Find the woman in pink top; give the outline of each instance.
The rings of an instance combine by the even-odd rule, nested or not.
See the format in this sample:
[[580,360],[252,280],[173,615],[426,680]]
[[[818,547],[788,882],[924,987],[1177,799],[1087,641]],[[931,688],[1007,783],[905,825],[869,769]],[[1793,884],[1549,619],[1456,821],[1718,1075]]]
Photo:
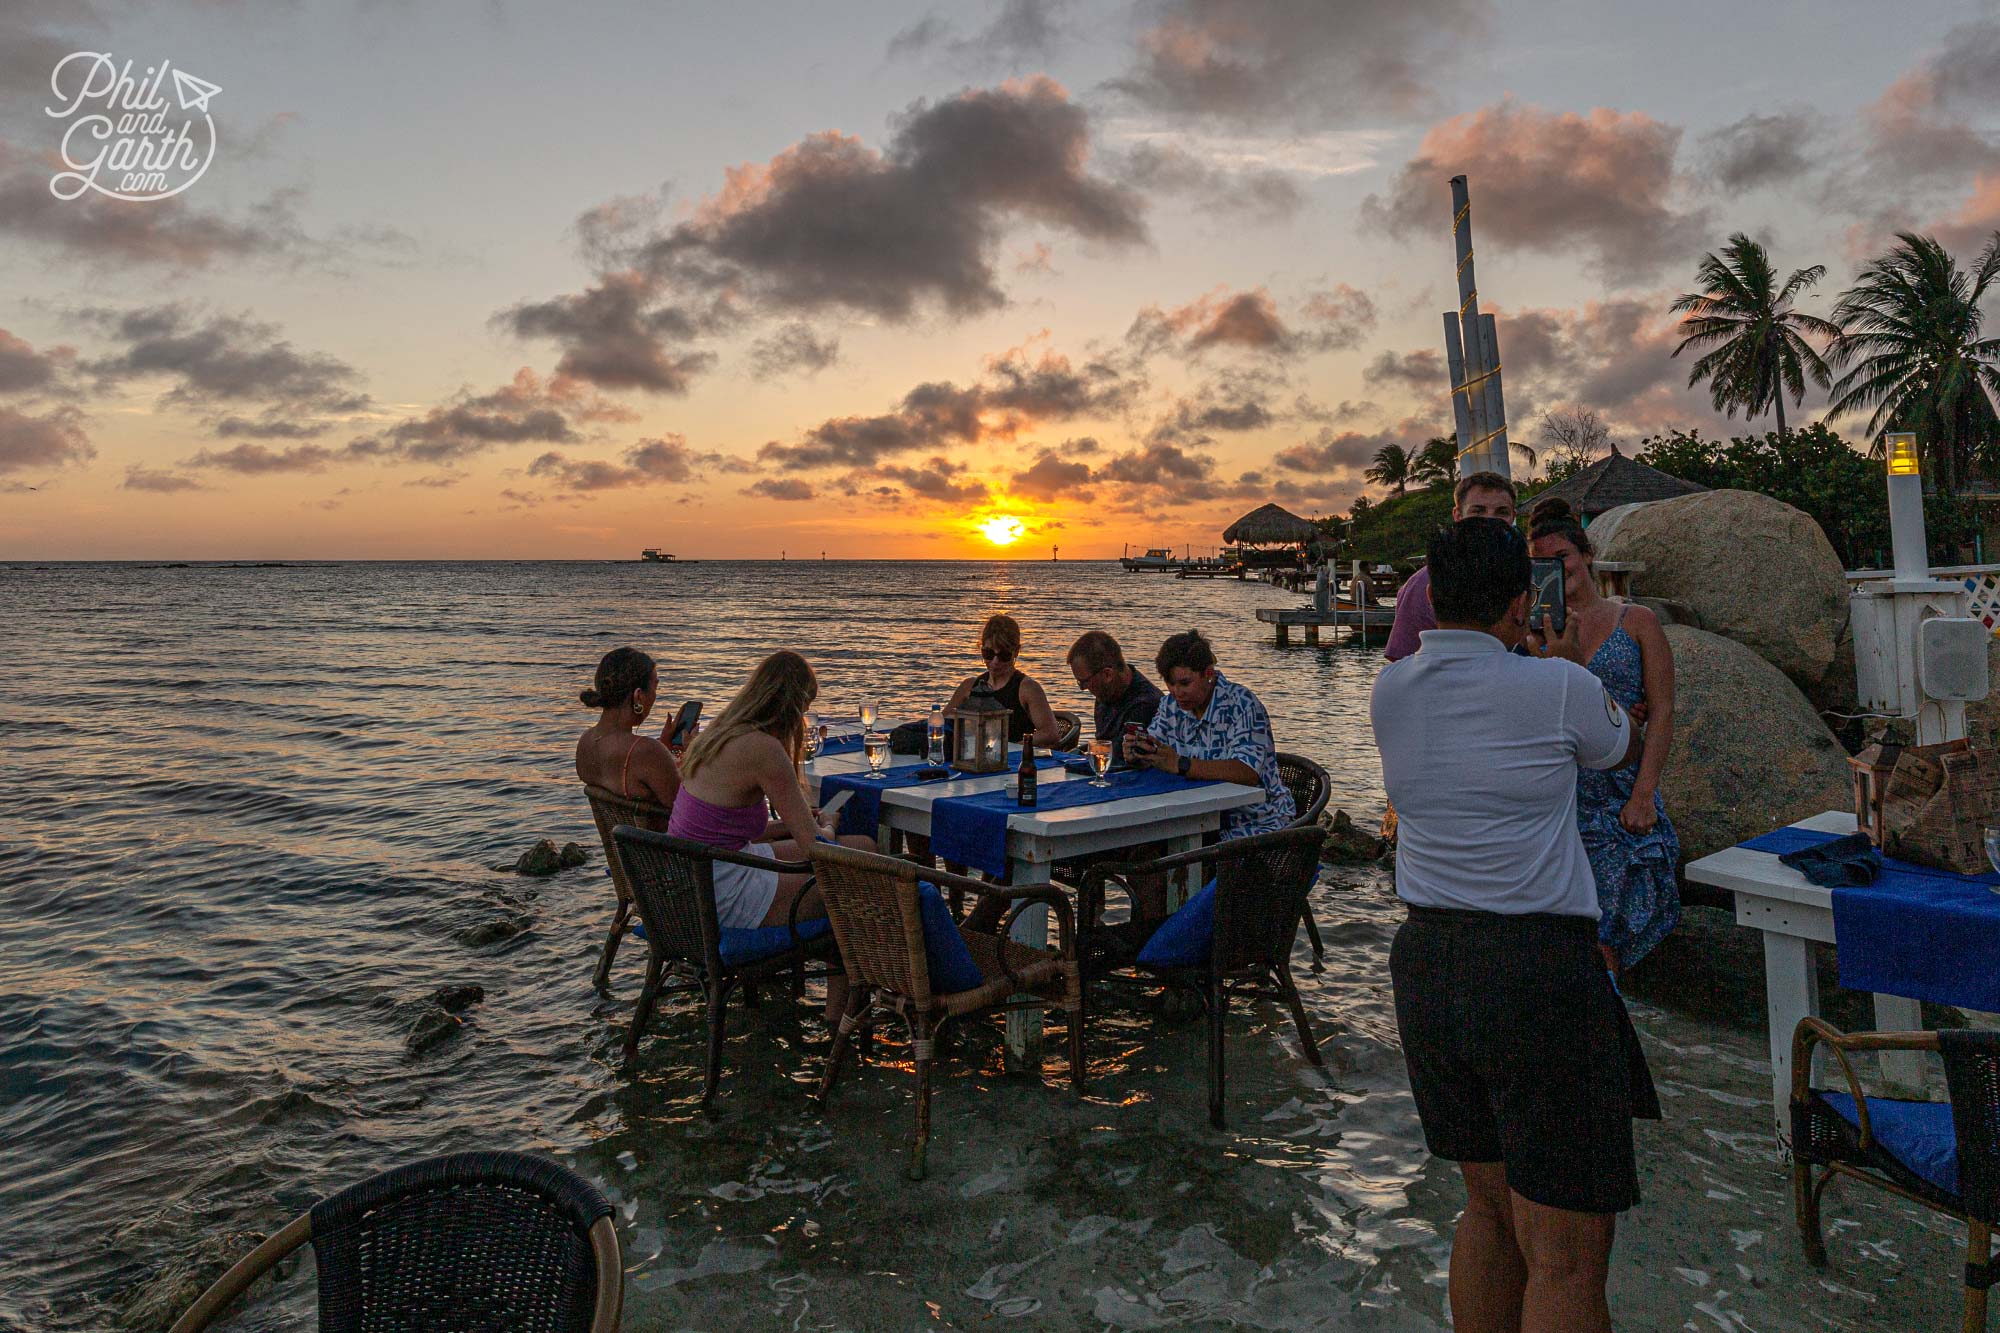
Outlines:
[[[669,825],[670,834],[731,851],[783,860],[803,860],[806,848],[820,836],[832,838],[832,820],[818,822],[799,785],[799,764],[803,753],[804,715],[818,694],[810,665],[796,652],[780,651],[761,661],[742,690],[690,746],[681,766],[681,786]],[[727,929],[786,924],[796,898],[801,919],[826,915],[818,892],[807,888],[809,877],[717,862],[713,871],[719,921]],[[845,1004],[844,977],[829,982],[828,1016],[837,1019]],[[837,839],[843,845],[873,851],[874,839],[855,834]],[[779,819],[766,822],[766,801]]]

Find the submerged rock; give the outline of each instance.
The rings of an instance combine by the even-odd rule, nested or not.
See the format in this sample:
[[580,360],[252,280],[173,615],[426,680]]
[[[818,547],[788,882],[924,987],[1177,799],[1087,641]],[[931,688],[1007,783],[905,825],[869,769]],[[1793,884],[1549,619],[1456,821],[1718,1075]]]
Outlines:
[[500,917],[462,930],[454,935],[455,941],[467,947],[476,948],[500,942],[531,929],[532,920],[524,916]]
[[1319,822],[1328,835],[1319,853],[1323,862],[1337,864],[1376,860],[1381,858],[1388,846],[1385,839],[1355,825],[1345,809],[1322,815]]
[[1721,636],[1683,626],[1669,626],[1664,631],[1675,656],[1676,692],[1674,745],[1660,783],[1666,809],[1680,837],[1684,863],[1801,818],[1851,805],[1851,781],[1843,750],[1799,689],[1749,649]]
[[433,1003],[424,1007],[407,1035],[405,1045],[407,1054],[416,1055],[432,1049],[457,1035],[464,1028],[463,1020]]
[[514,867],[515,872],[522,875],[542,877],[556,874],[563,866],[562,856],[552,839],[542,839],[520,857]]
[[450,1013],[461,1013],[475,1004],[483,1002],[484,989],[476,984],[459,984],[438,988],[430,998],[430,1003]]
[[164,1333],[199,1296],[235,1262],[262,1242],[263,1236],[252,1232],[222,1231],[200,1237],[186,1252],[175,1257],[166,1266],[128,1293],[120,1310],[119,1327],[144,1333]]
[[1723,489],[1645,504],[1622,516],[1598,548],[1598,557],[1610,561],[1637,561],[1646,566],[1635,582],[1635,593],[1687,603],[1695,612],[1700,628],[1743,644],[1805,689],[1817,684],[1828,671],[1847,612],[1845,583],[1840,561],[1820,528],[1808,515],[1771,497],[1747,491]]
[[569,842],[562,846],[559,853],[560,867],[567,868],[579,867],[588,864],[589,857],[587,850],[581,845],[575,842]]

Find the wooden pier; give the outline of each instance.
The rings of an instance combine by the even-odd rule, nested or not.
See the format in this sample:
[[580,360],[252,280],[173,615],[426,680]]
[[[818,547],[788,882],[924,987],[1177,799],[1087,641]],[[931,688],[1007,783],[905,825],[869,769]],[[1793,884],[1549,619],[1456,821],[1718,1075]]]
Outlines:
[[1387,634],[1394,624],[1395,606],[1372,606],[1364,608],[1337,607],[1321,610],[1309,605],[1295,608],[1258,608],[1255,613],[1260,622],[1275,625],[1278,646],[1289,646],[1292,626],[1303,627],[1305,644],[1318,646],[1321,626],[1351,629],[1363,634],[1378,633]]

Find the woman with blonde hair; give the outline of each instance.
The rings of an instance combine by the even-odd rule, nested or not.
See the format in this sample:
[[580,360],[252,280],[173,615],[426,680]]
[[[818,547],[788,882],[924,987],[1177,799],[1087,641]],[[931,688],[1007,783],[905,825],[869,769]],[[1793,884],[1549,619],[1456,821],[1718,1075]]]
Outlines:
[[1010,615],[994,614],[983,624],[979,638],[981,656],[987,664],[984,672],[962,681],[946,706],[957,709],[982,685],[995,699],[1010,710],[1009,741],[1030,737],[1044,749],[1052,747],[1062,731],[1042,686],[1016,668],[1022,645],[1021,627]]
[[[669,823],[668,834],[729,851],[787,861],[804,860],[807,847],[818,838],[833,840],[832,819],[817,821],[800,788],[799,763],[803,753],[804,715],[818,694],[812,669],[801,655],[784,649],[765,658],[720,715],[699,733],[682,761],[680,791]],[[806,876],[719,862],[713,867],[719,925],[744,929],[786,924],[798,898],[800,919],[825,916],[825,907]],[[845,1001],[844,978],[829,980],[828,1016],[837,1019]],[[856,835],[838,838],[842,845],[873,851],[874,839]],[[767,821],[767,800],[778,820]]]

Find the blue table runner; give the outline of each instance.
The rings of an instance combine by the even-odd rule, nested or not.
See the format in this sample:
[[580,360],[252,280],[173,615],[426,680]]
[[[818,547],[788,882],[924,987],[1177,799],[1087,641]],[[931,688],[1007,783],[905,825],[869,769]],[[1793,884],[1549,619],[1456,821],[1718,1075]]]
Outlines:
[[[888,788],[924,785],[915,774],[930,765],[920,761],[885,768],[882,779],[873,779],[857,773],[827,774],[820,778],[819,803],[822,808],[841,790],[855,793],[841,810],[836,832],[841,835],[862,834],[875,836],[879,830],[881,793]],[[1036,755],[1037,771],[1059,766],[1075,758],[1071,755],[1055,752]],[[953,779],[975,776],[953,772]]]
[[[1968,876],[1885,857],[1883,871],[1873,885],[1831,889],[1840,983],[1849,989],[1890,994],[1988,1011],[2000,1010],[2000,893],[1993,892],[2000,875]],[[1841,835],[1787,827],[1738,844],[1747,849],[1780,855],[1829,842]]]
[[1095,788],[1086,780],[1073,780],[1039,787],[1036,807],[1021,807],[1012,793],[1006,790],[940,799],[932,805],[932,851],[948,862],[971,866],[998,877],[1007,874],[1006,831],[1009,816],[1159,794],[1205,784],[1153,769],[1132,772],[1111,774],[1111,787]]

